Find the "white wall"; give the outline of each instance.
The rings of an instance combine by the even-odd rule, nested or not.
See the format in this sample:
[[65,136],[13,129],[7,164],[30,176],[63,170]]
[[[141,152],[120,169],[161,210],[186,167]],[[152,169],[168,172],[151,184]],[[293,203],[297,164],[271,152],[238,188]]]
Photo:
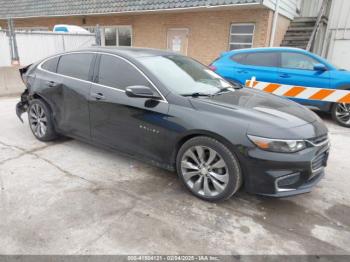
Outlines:
[[[280,14],[281,14],[292,20],[293,20],[296,15],[297,17],[297,14],[298,0],[280,0],[279,6],[279,10]],[[264,0],[263,3],[264,5],[273,10],[275,10],[275,7],[277,0]]]
[[333,0],[333,2],[329,19],[328,34],[326,40],[326,44],[324,54],[329,60],[338,66],[342,68],[350,70],[350,0]]
[[346,28],[349,29],[350,27],[350,1],[348,0],[333,0],[330,17],[329,20],[329,28],[334,29],[342,29]]
[[62,52],[69,51],[80,48],[90,47],[91,45],[95,43],[95,39],[94,35],[69,34],[65,33],[61,34],[49,32],[34,32],[28,33],[22,32],[16,34],[17,43],[20,63],[22,65],[27,65],[49,56]]
[[[46,57],[59,53],[76,49],[89,47],[95,43],[95,36],[92,34],[74,34],[46,32],[16,32],[17,46],[20,64],[24,66],[40,60]],[[11,58],[9,40],[5,33],[0,31],[0,66],[11,66]]]
[[10,49],[8,37],[7,37],[5,32],[0,32],[0,67],[9,66],[11,65],[11,62]]
[[302,1],[301,2],[301,7],[300,5],[301,10],[301,14],[299,14],[303,17],[317,17],[321,9],[321,8],[323,1],[324,0],[304,0]]

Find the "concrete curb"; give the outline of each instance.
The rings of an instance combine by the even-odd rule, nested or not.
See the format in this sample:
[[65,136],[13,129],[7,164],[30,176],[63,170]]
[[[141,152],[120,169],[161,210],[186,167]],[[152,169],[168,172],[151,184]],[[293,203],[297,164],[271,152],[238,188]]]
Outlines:
[[25,87],[18,71],[19,67],[17,66],[13,66],[15,67],[0,67],[0,97],[7,96],[15,96],[22,93],[25,89]]

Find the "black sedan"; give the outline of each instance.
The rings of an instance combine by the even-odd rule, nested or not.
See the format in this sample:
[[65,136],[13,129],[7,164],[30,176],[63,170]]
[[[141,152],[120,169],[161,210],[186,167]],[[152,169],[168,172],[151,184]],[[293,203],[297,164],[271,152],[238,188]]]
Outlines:
[[205,200],[212,201],[227,199],[236,193],[243,184],[247,192],[263,195],[282,197],[308,192],[323,177],[329,151],[328,130],[316,114],[298,104],[276,96],[230,84],[205,66],[185,56],[160,50],[128,48],[109,49],[105,48],[94,48],[60,54],[43,60],[20,70],[24,82],[27,88],[17,106],[17,115],[21,118],[21,113],[28,112],[29,123],[34,136],[41,141],[51,141],[62,135],[93,143],[124,152],[158,166],[176,171],[186,187],[196,196]]

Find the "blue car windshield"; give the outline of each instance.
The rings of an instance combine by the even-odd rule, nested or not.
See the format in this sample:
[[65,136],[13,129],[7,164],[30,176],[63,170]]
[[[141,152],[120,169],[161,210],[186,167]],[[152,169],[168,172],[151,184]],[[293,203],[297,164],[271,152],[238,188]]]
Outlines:
[[232,85],[207,67],[192,59],[181,55],[171,55],[167,56],[163,56],[143,57],[138,60],[149,70],[168,88],[173,92],[180,95],[196,94],[212,95],[224,90],[234,90]]

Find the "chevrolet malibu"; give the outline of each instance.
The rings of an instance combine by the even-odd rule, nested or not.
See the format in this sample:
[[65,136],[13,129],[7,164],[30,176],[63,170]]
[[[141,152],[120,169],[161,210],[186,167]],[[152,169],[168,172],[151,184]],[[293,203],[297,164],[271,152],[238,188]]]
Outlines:
[[132,156],[170,170],[176,171],[186,188],[196,196],[207,201],[217,201],[227,199],[233,195],[243,186],[246,191],[256,194],[277,197],[284,197],[308,192],[323,178],[329,152],[328,129],[315,113],[289,100],[255,90],[232,85],[203,65],[190,58],[170,52],[150,49],[122,48],[115,49],[94,48],[55,55],[20,70],[26,88],[16,109],[19,119],[24,112],[28,113],[29,125],[35,137],[41,141],[51,141],[63,135],[127,153]]

